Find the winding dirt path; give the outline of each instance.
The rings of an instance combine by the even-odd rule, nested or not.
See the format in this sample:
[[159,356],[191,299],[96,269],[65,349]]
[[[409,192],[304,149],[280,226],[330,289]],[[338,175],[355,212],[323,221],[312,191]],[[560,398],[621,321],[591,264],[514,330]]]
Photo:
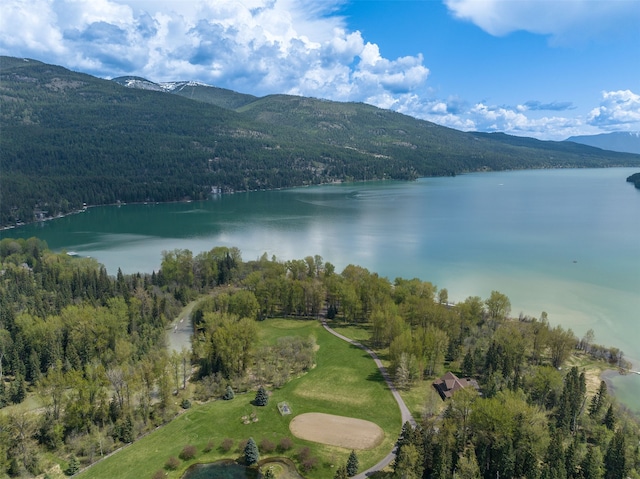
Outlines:
[[[402,424],[408,421],[413,427],[418,426],[416,422],[393,383],[385,367],[375,352],[366,346],[339,333],[332,329],[327,323],[325,318],[322,318],[322,324],[325,329],[332,334],[337,337],[367,352],[374,360],[399,407],[401,412]],[[375,465],[353,477],[356,479],[365,479],[373,473],[383,469],[393,462],[396,456],[396,448],[394,445],[394,449]]]
[[176,318],[171,322],[166,331],[167,347],[168,351],[171,355],[172,351],[181,352],[182,348],[185,347],[190,350],[191,346],[191,336],[193,332],[193,327],[191,319],[191,315],[193,308],[204,298],[198,298],[185,306]]

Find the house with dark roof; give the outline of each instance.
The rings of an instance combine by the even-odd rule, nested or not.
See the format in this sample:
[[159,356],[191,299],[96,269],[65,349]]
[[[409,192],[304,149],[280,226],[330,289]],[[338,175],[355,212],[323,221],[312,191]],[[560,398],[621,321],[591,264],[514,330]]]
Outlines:
[[435,380],[433,383],[434,387],[440,395],[443,401],[451,397],[457,391],[470,386],[476,388],[474,389],[479,390],[479,386],[476,380],[469,378],[461,379],[451,372],[448,372],[440,378]]

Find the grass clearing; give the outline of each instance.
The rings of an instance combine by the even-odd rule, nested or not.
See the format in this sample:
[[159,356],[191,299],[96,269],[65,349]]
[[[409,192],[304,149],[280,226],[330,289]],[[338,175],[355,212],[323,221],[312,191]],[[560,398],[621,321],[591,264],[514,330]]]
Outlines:
[[[258,324],[261,342],[271,342],[282,336],[315,336],[318,346],[315,368],[286,384],[283,388],[273,391],[266,408],[251,405],[254,393],[238,394],[233,401],[214,401],[193,407],[171,422],[84,472],[79,477],[85,479],[111,479],[115,477],[137,479],[150,478],[154,472],[162,468],[169,457],[178,457],[183,447],[188,444],[196,445],[198,453],[195,459],[182,462],[177,470],[168,472],[166,477],[170,479],[180,478],[190,464],[211,462],[223,458],[238,458],[243,454],[236,449],[240,441],[253,437],[258,444],[265,438],[277,444],[284,437],[292,438],[293,448],[283,453],[261,454],[261,458],[281,455],[294,459],[296,451],[302,447],[308,447],[312,455],[318,458],[318,466],[304,475],[311,478],[328,479],[333,477],[337,466],[346,463],[350,449],[324,445],[295,438],[289,430],[289,424],[295,416],[306,413],[318,412],[367,420],[377,424],[385,433],[382,442],[376,448],[358,453],[362,470],[372,466],[392,449],[401,428],[399,409],[372,360],[367,353],[344,342],[324,330],[318,321],[311,320],[269,319]],[[277,405],[286,400],[294,414],[283,416],[279,413]],[[227,454],[219,448],[226,437],[234,440],[234,447]],[[258,421],[244,425],[241,417],[255,414]],[[202,451],[211,440],[215,448],[206,454]]]
[[[432,385],[434,378],[427,378],[415,383],[410,390],[398,390],[401,396],[412,415],[419,422],[427,408],[433,413],[437,414],[446,406]],[[347,337],[358,341],[363,344],[370,345],[370,335],[371,327],[367,324],[350,325],[334,321],[331,326],[335,331]],[[377,355],[392,376],[394,372],[390,370],[390,363],[388,357],[388,348],[376,349]]]
[[367,323],[359,324],[349,324],[341,321],[334,320],[332,321],[328,321],[329,326],[337,332],[349,338],[357,341],[365,345],[369,345],[371,334],[371,325]]
[[5,415],[15,414],[13,413],[19,414],[25,412],[35,412],[44,406],[42,399],[34,392],[29,392],[26,397],[24,401],[18,404],[12,404],[4,407],[0,410],[0,414]]
[[399,391],[402,398],[416,421],[420,422],[426,409],[430,410],[432,414],[435,413],[436,415],[446,407],[446,403],[441,398],[435,389],[432,385],[433,379],[424,379],[415,383],[410,390],[405,390]]

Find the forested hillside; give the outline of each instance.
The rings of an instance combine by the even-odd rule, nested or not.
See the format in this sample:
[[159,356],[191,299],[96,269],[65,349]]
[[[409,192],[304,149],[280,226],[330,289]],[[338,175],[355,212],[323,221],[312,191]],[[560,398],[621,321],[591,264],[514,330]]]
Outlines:
[[[179,410],[216,399],[232,399],[234,392],[255,391],[260,386],[277,389],[314,366],[315,342],[298,338],[282,338],[266,343],[257,330],[261,321],[312,321],[325,314],[332,325],[348,334],[366,332],[360,339],[377,351],[416,414],[419,427],[405,426],[393,475],[398,478],[500,478],[619,479],[638,476],[640,462],[638,425],[617,404],[604,383],[577,362],[614,368],[628,366],[620,350],[595,344],[592,330],[580,339],[570,330],[550,325],[546,316],[511,318],[509,298],[495,290],[489,298],[472,297],[450,306],[447,292],[427,282],[397,278],[392,282],[359,266],[349,265],[341,273],[319,256],[282,262],[274,258],[245,262],[236,248],[217,247],[195,255],[186,249],[164,252],[161,270],[150,275],[110,275],[93,260],[52,253],[38,239],[0,240],[0,407],[0,475],[31,477],[62,463],[68,475],[175,417]],[[165,348],[165,328],[182,307],[194,299],[192,350],[172,351]],[[481,396],[473,387],[459,392],[446,402],[428,400],[432,381],[446,371],[478,379]],[[312,477],[331,469],[316,463],[310,464],[290,446],[277,452],[291,458]],[[148,451],[164,459],[155,466],[161,471],[168,452]],[[275,449],[265,442],[261,453],[273,454]],[[218,454],[228,458],[230,452],[221,445]],[[223,438],[235,431],[218,431]],[[382,376],[366,380],[383,381]]]
[[[8,226],[67,213],[89,205],[149,201],[170,201],[205,198],[213,191],[269,189],[342,180],[413,179],[420,176],[445,175],[487,169],[640,165],[640,155],[608,152],[572,143],[543,142],[506,136],[464,133],[363,104],[343,103],[280,95],[262,98],[179,81],[167,88],[154,88],[146,79],[121,79],[119,84],[32,60],[2,57],[0,61],[0,121],[2,125],[0,156],[0,226]],[[126,88],[122,83],[142,88]]]

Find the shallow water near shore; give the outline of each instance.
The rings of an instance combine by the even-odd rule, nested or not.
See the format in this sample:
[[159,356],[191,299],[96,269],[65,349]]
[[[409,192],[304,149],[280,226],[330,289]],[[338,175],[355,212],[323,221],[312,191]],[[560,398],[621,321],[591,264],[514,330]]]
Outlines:
[[625,375],[620,375],[616,370],[606,371],[601,377],[607,383],[609,392],[614,395],[617,400],[626,407],[637,417],[640,418],[640,399],[638,396],[638,383],[640,383],[640,375],[632,373]]
[[[237,246],[246,260],[256,259],[264,253],[285,260],[319,254],[339,271],[349,264],[358,264],[391,279],[417,277],[448,289],[450,300],[460,301],[470,296],[488,297],[493,289],[510,297],[514,317],[521,313],[536,317],[546,310],[552,325],[560,324],[581,336],[592,327],[597,343],[619,347],[637,366],[640,352],[640,191],[624,180],[638,169],[614,168],[606,169],[517,171],[469,174],[451,178],[427,178],[412,182],[378,182],[330,185],[286,190],[226,195],[204,202],[96,207],[76,215],[1,232],[0,238],[40,236],[55,250],[63,249],[98,259],[114,276],[119,266],[124,273],[147,272],[159,269],[162,251],[185,247],[196,254],[216,246]],[[612,379],[621,400],[640,410],[640,375],[630,375]]]

